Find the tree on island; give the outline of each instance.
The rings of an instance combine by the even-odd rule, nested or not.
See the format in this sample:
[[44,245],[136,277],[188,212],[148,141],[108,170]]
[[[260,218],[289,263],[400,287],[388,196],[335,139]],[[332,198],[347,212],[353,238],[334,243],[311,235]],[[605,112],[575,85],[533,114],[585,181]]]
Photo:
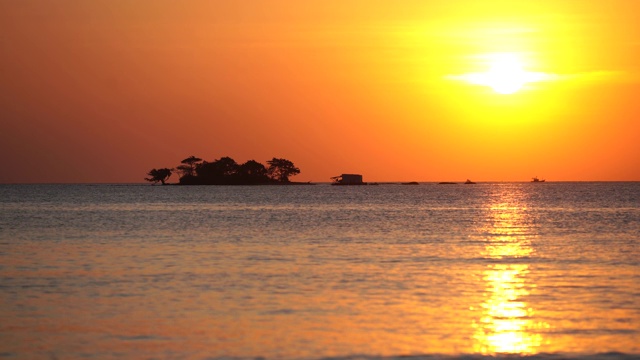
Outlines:
[[166,168],[163,168],[159,169],[153,169],[149,171],[147,175],[149,176],[149,178],[145,178],[146,181],[152,182],[155,184],[161,181],[162,185],[166,185],[165,181],[172,175],[172,169]]
[[239,166],[236,161],[229,157],[223,157],[210,163],[205,161],[196,167],[196,175],[198,183],[205,184],[220,184],[218,185],[233,183],[233,178],[235,175]]
[[[274,158],[268,162],[268,167],[254,160],[250,160],[242,164],[238,164],[235,160],[229,157],[225,157],[209,162],[201,159],[194,156],[190,156],[182,161],[176,169],[179,175],[179,184],[184,185],[247,185],[270,184],[282,184],[290,183],[289,177],[299,174],[300,170],[290,160],[279,158]],[[154,169],[149,172],[150,178],[145,179],[154,183],[160,181],[163,183],[171,174],[172,169]],[[167,170],[169,175],[164,176]]]
[[268,169],[262,164],[254,160],[250,160],[239,166],[237,174],[239,179],[242,183],[248,184],[252,184],[267,183],[269,180],[268,173]]
[[187,176],[195,176],[195,172],[198,164],[203,160],[201,159],[196,157],[192,155],[192,156],[189,157],[181,161],[182,166],[180,165],[176,168],[181,175],[182,177]]
[[289,183],[289,177],[296,175],[300,173],[300,169],[294,166],[292,162],[286,159],[278,158],[274,158],[266,162],[269,164],[268,175],[273,179],[278,181],[282,183]]

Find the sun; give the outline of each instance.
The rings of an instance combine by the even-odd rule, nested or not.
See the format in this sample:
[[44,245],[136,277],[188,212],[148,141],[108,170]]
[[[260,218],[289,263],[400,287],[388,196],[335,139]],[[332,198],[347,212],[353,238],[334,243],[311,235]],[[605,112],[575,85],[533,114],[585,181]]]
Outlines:
[[480,73],[470,73],[453,77],[473,84],[480,85],[489,87],[499,94],[512,94],[520,90],[528,83],[540,81],[546,79],[546,74],[537,72],[532,72],[524,70],[524,65],[518,54],[512,53],[499,53],[495,54],[487,54],[482,56],[488,66],[488,71]]
[[522,88],[523,85],[528,82],[528,75],[523,69],[520,60],[515,56],[511,54],[501,54],[493,59],[490,69],[483,76],[484,84],[490,87],[499,94],[510,94],[515,92]]

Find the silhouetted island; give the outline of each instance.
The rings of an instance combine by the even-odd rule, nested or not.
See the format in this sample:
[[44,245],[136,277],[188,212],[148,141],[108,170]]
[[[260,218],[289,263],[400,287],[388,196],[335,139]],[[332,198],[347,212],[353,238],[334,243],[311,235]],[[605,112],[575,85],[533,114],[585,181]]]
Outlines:
[[181,161],[181,165],[174,168],[153,169],[148,172],[146,180],[155,184],[160,183],[164,184],[175,171],[179,176],[179,185],[253,185],[282,184],[290,185],[299,184],[311,184],[307,183],[290,182],[289,177],[299,174],[300,170],[289,160],[275,157],[267,162],[268,167],[254,160],[250,160],[242,164],[238,163],[230,157],[225,157],[209,162],[195,156],[191,156]]

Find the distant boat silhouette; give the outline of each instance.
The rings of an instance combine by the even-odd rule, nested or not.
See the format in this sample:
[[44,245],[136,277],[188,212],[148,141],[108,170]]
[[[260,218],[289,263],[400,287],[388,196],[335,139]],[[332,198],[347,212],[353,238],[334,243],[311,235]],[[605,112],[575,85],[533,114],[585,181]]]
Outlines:
[[533,177],[532,180],[532,182],[536,182],[534,183],[541,182],[545,182],[545,179],[540,179],[537,177]]
[[419,183],[414,181],[410,182],[406,182],[400,184],[404,185],[419,185]]
[[468,178],[464,184],[475,184],[477,183],[470,180]]
[[363,182],[363,178],[362,175],[358,174],[343,174],[341,175],[332,177],[330,178],[334,181],[331,185],[367,185],[367,183]]

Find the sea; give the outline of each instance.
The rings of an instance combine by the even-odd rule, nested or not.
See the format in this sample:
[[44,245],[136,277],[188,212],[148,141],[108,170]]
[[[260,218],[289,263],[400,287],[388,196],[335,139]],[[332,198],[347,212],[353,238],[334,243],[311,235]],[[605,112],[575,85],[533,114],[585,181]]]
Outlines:
[[291,186],[154,186],[146,184],[0,185],[0,359],[363,359],[640,359],[640,182],[547,182],[543,183],[502,183],[341,186],[326,184]]

